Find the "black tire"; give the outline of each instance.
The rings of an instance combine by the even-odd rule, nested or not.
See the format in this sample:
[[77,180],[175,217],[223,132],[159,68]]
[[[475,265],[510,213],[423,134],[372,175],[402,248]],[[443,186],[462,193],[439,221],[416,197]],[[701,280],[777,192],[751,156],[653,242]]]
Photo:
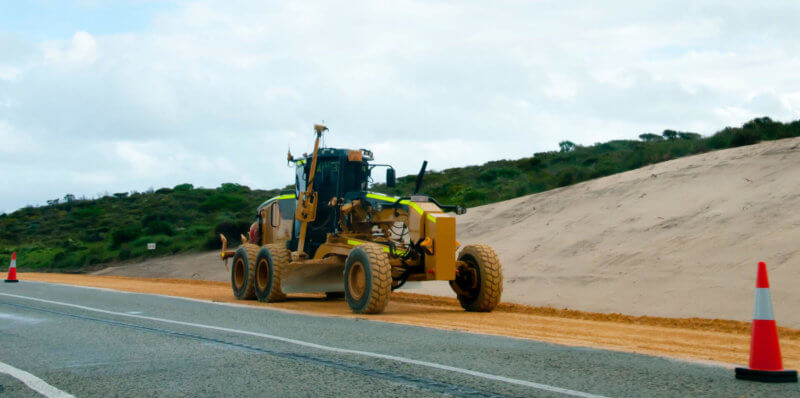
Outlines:
[[336,300],[341,299],[345,297],[345,293],[343,292],[326,292],[325,295],[327,300]]
[[382,312],[388,302],[392,282],[391,271],[388,255],[383,251],[381,246],[373,243],[366,243],[353,248],[346,259],[344,273],[345,297],[349,307],[353,312],[363,314],[373,314]]
[[490,246],[482,244],[466,245],[458,255],[458,260],[465,263],[457,269],[457,275],[455,281],[450,281],[450,285],[457,294],[457,298],[464,309],[471,312],[490,312],[500,303],[503,287],[502,266],[496,253]]
[[255,261],[259,247],[257,245],[246,243],[239,247],[236,251],[233,257],[233,264],[231,268],[231,283],[233,292],[235,297],[240,300],[249,300],[255,298],[254,285]]
[[255,276],[254,284],[255,294],[259,301],[266,302],[274,302],[283,300],[286,296],[282,291],[281,282],[284,271],[289,265],[290,254],[284,243],[274,243],[262,246],[256,257]]

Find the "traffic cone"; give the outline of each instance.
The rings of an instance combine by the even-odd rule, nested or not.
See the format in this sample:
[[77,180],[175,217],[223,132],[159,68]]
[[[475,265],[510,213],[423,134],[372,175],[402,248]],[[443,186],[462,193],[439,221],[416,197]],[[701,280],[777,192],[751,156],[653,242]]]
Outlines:
[[16,258],[15,251],[12,255],[12,256],[7,277],[5,280],[6,283],[14,283],[19,282],[16,275]]
[[749,368],[735,368],[735,375],[737,379],[766,382],[798,382],[797,370],[784,370],[783,367],[776,324],[773,311],[766,266],[765,262],[759,262],[756,285],[754,313],[752,327],[750,357]]

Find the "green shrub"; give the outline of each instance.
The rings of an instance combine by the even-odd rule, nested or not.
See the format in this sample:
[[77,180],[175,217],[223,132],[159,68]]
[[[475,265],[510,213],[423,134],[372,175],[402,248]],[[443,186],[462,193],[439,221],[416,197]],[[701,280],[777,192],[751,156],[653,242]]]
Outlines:
[[86,258],[86,252],[78,251],[73,252],[61,250],[56,253],[53,259],[53,268],[60,269],[71,269],[80,268],[87,265]]
[[174,231],[172,227],[168,222],[160,220],[156,220],[147,224],[144,231],[148,235],[157,235],[162,234],[170,236],[174,235]]
[[526,158],[520,161],[520,167],[524,170],[535,170],[539,168],[542,164],[542,162],[541,158],[533,157],[529,157],[531,158]]
[[91,229],[93,230],[88,230],[83,233],[81,237],[82,240],[86,242],[100,242],[104,240],[104,237],[100,230],[96,229]]
[[139,237],[142,232],[141,228],[135,225],[128,225],[117,229],[112,232],[112,247],[117,248],[123,243],[129,242]]
[[234,210],[240,208],[246,204],[247,200],[242,196],[224,193],[218,193],[209,197],[201,204],[200,209],[207,212],[212,212],[224,210]]
[[745,130],[734,133],[731,142],[731,146],[736,147],[754,144],[759,142],[760,140],[759,134],[755,131],[749,130]]
[[234,183],[222,183],[219,189],[219,192],[227,194],[232,193],[250,193],[250,188],[246,186]]
[[180,192],[186,192],[190,191],[195,188],[192,184],[184,183],[186,184],[182,184],[176,185],[173,189],[173,191]]
[[[213,236],[211,240],[213,243],[214,248],[219,248],[221,244],[221,240],[219,239],[219,235],[222,234],[226,237],[230,245],[237,245],[240,241],[240,234],[248,235],[250,226],[252,222],[240,220],[235,222],[228,221],[224,221],[220,223],[215,227]],[[208,244],[212,244],[210,241]]]
[[562,187],[567,186],[573,184],[574,181],[575,183],[575,178],[576,176],[574,171],[572,170],[565,170],[558,175],[558,187]]
[[464,202],[469,203],[477,203],[482,202],[489,196],[485,190],[468,188],[464,193],[463,198]]
[[513,168],[493,168],[487,170],[483,172],[478,176],[481,181],[489,182],[493,181],[498,178],[513,178],[517,176],[521,173],[520,170]]

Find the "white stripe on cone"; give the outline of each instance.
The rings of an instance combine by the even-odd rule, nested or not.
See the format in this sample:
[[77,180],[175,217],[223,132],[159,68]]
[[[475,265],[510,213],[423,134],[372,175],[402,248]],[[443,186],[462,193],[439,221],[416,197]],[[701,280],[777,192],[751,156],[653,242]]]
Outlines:
[[16,268],[16,260],[11,260],[10,267],[11,268]]
[[755,288],[755,302],[753,320],[773,320],[775,319],[772,306],[771,294],[769,288]]

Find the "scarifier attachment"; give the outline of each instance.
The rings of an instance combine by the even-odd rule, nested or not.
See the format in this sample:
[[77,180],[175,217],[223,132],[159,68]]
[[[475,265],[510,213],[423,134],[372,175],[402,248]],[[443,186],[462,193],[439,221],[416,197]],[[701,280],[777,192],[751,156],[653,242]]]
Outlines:
[[227,241],[226,237],[222,234],[220,234],[220,238],[222,242],[221,258],[222,258],[226,271],[230,271],[228,265],[228,258],[233,257],[235,253],[236,252],[227,250]]

